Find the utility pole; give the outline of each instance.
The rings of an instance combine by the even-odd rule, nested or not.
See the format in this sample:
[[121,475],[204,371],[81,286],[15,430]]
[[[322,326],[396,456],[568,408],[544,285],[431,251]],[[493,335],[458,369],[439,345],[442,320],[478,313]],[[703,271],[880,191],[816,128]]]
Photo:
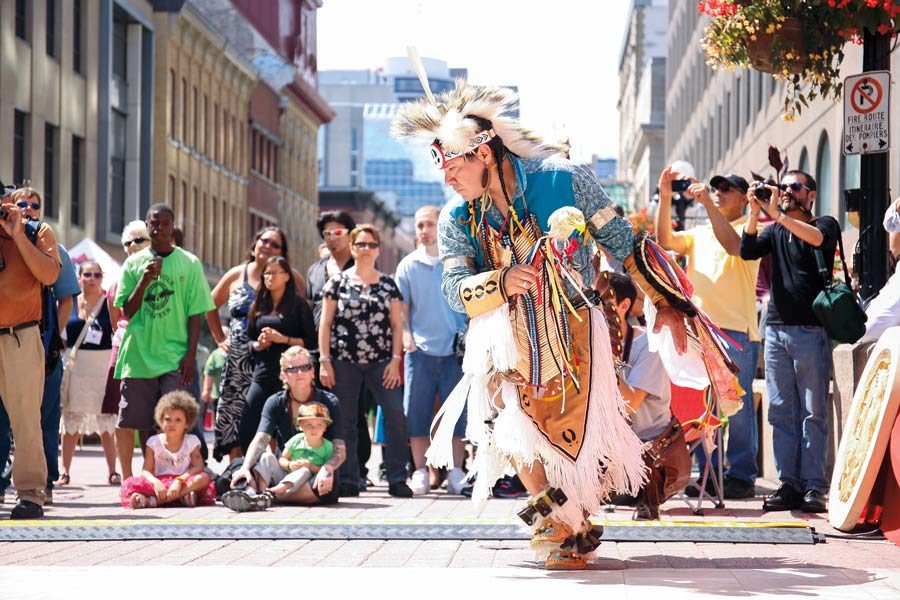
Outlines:
[[[863,299],[872,298],[885,284],[888,277],[888,245],[887,234],[882,225],[884,213],[890,203],[890,192],[888,171],[889,152],[870,154],[862,154],[861,159],[860,183],[862,196],[859,208],[860,251],[858,255],[861,263],[853,266],[859,274],[860,294]],[[866,29],[864,33],[863,54],[863,71],[890,70],[890,61],[891,39],[889,35],[876,34]],[[849,89],[842,92],[848,94]]]

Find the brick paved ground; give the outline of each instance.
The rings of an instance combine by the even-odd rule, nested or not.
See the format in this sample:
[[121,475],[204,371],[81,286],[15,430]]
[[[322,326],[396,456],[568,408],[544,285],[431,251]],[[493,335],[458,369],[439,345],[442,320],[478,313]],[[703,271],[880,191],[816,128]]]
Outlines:
[[[298,576],[306,576],[325,566],[347,589],[386,590],[410,578],[421,580],[416,589],[447,593],[458,585],[511,586],[533,583],[524,593],[574,593],[591,589],[584,584],[604,585],[604,592],[624,592],[626,597],[693,596],[777,595],[785,597],[900,598],[900,549],[885,541],[847,539],[831,529],[824,519],[789,513],[762,515],[760,499],[728,502],[724,510],[707,509],[704,518],[693,516],[682,500],[671,500],[664,508],[663,519],[774,521],[805,521],[829,537],[826,544],[806,545],[679,543],[603,543],[588,571],[580,574],[545,573],[537,564],[525,541],[231,540],[147,540],[76,542],[0,542],[0,589],[22,591],[12,596],[0,591],[0,598],[53,598],[61,581],[69,593],[77,585],[93,586],[97,580],[159,577],[168,572],[165,568],[184,565],[213,568],[194,572],[230,592],[246,588],[258,592],[255,582],[272,576],[272,571],[258,572],[253,568],[271,566],[299,569]],[[105,469],[99,447],[88,447],[76,454],[71,485],[56,489],[53,506],[47,508],[46,520],[75,523],[109,519],[122,522],[176,520],[290,521],[324,519],[484,519],[512,521],[522,501],[492,500],[479,510],[468,500],[438,492],[408,500],[391,499],[383,485],[331,507],[278,506],[265,512],[239,515],[221,507],[150,509],[135,512],[118,507],[116,489],[105,484]],[[0,509],[0,528],[13,526],[5,518],[13,501],[9,494]],[[607,519],[629,519],[630,511],[624,508],[602,516]],[[357,567],[381,567],[354,578],[346,569]],[[445,588],[436,582],[448,576],[455,577],[453,586]],[[760,480],[757,491],[761,494],[775,486]],[[54,582],[49,589],[35,589],[35,582]],[[462,572],[440,570],[448,567],[467,569]],[[140,567],[137,571],[109,567]]]

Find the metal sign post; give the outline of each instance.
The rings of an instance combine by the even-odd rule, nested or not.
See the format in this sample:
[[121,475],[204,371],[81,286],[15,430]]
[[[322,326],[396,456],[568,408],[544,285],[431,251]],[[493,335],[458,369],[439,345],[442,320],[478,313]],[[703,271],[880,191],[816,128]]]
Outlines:
[[[882,130],[889,131],[888,126],[890,77],[885,81],[868,72],[890,71],[890,36],[873,33],[867,29],[864,33],[863,58],[863,77],[869,77],[867,82],[855,81],[850,88],[845,88],[845,136],[841,147],[847,154],[847,102],[858,107],[855,112],[864,116],[859,122],[868,125],[851,132],[850,143],[858,142],[861,155],[861,167],[860,180],[862,195],[859,210],[860,225],[859,254],[855,255],[854,270],[858,273],[861,298],[868,299],[875,295],[887,282],[889,253],[886,233],[882,224],[884,213],[890,203],[890,193],[888,171],[888,158],[889,136],[882,134]],[[881,88],[880,94],[875,84],[876,80]],[[849,97],[856,92],[856,98]]]

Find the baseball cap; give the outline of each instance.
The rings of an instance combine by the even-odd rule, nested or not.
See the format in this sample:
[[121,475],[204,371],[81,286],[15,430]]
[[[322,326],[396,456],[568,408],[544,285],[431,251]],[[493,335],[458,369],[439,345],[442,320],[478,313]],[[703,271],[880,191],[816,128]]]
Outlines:
[[328,425],[332,424],[332,420],[328,408],[322,404],[318,403],[308,403],[299,405],[297,421],[299,423],[306,420],[312,420],[317,419],[324,420]]
[[710,186],[716,188],[724,182],[726,182],[732,186],[740,189],[742,193],[747,193],[749,186],[748,182],[741,176],[734,174],[723,175],[715,175],[710,181]]
[[7,186],[0,180],[0,199],[5,198],[17,189],[14,185]]

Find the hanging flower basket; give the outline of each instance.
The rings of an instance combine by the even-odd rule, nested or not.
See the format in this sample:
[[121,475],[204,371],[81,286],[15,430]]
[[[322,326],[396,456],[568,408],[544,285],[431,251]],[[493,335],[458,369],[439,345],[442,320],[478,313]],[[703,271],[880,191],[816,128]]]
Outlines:
[[[755,70],[768,73],[783,73],[785,68],[789,74],[802,74],[809,63],[805,49],[805,43],[804,24],[798,17],[789,17],[782,22],[777,32],[771,33],[761,32],[748,42],[747,51],[750,63]],[[773,55],[785,57],[788,53],[796,59],[786,60],[777,65]]]
[[815,98],[840,100],[842,88],[840,69],[846,42],[861,44],[864,31],[895,37],[900,27],[900,0],[707,0],[698,2],[698,11],[711,18],[701,42],[707,56],[707,64],[716,69],[752,68],[771,74],[787,86],[783,118],[789,121]]

